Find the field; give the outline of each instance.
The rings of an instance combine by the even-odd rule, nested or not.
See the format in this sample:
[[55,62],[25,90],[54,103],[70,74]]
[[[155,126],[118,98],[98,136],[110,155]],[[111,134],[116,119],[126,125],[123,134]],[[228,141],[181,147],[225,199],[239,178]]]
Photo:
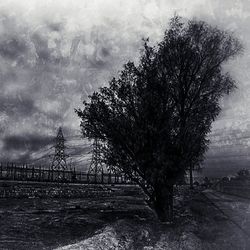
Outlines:
[[[159,223],[153,211],[147,207],[140,189],[132,186],[118,186],[102,187],[103,192],[97,187],[98,192],[94,192],[95,187],[82,186],[89,195],[92,189],[93,196],[88,195],[82,198],[17,198],[0,198],[0,249],[34,250],[45,249],[121,249],[139,249],[150,250],[155,249],[159,250],[164,249],[182,250],[195,249],[225,249],[229,250],[238,249],[247,249],[248,243],[241,231],[232,225],[228,218],[222,215],[220,211],[209,204],[199,190],[189,190],[187,186],[175,190],[175,225],[163,224]],[[241,206],[249,207],[249,203],[242,202]]]
[[[82,191],[82,198],[50,198],[46,199],[36,198],[4,198],[0,199],[0,249],[16,249],[20,250],[33,249],[51,249],[60,245],[63,245],[78,241],[89,237],[97,230],[112,222],[117,219],[143,217],[148,217],[152,215],[150,210],[145,206],[144,199],[137,187],[110,187],[98,192],[93,191],[101,186],[96,187],[92,186],[91,187],[83,186],[82,188],[85,192]],[[92,193],[92,197],[87,197]]]

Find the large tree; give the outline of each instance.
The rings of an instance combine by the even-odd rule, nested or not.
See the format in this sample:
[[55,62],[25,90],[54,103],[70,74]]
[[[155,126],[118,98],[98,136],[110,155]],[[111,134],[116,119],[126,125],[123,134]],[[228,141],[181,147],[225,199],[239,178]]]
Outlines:
[[111,80],[108,87],[103,87],[90,96],[90,100],[84,102],[84,109],[75,110],[81,119],[81,126],[83,135],[92,139],[98,139],[102,145],[101,149],[102,161],[112,168],[118,168],[130,178],[140,185],[148,197],[148,202],[155,210],[160,220],[165,221],[172,220],[173,214],[173,185],[184,176],[186,170],[201,162],[209,142],[207,135],[210,131],[212,122],[220,112],[219,101],[224,94],[229,94],[235,87],[235,83],[227,72],[223,72],[222,64],[240,53],[242,49],[240,42],[230,34],[208,24],[204,22],[192,20],[184,23],[180,17],[175,16],[171,19],[169,27],[165,32],[163,40],[156,46],[150,46],[148,40],[144,41],[143,51],[138,65],[128,62],[117,78]]

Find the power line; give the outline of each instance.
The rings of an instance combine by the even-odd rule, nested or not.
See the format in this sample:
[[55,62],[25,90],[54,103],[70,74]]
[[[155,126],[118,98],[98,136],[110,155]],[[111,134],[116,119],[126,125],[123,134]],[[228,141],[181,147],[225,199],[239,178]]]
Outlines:
[[31,163],[38,161],[47,157],[49,156],[47,155],[45,155],[41,157],[33,160],[32,161]]
[[54,146],[55,145],[52,146],[47,149],[45,149],[41,151],[37,151],[31,154],[40,154],[49,150],[53,148]]
[[73,161],[70,163],[76,164],[81,162],[86,161],[87,164],[90,160],[91,159],[82,159],[77,161]]

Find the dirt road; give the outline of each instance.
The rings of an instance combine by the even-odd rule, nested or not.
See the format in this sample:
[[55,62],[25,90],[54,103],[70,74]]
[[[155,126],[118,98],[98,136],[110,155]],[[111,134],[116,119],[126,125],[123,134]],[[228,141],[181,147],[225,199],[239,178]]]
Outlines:
[[225,217],[225,219],[229,220],[232,225],[232,227],[237,228],[242,233],[249,243],[249,248],[250,246],[250,199],[245,199],[237,196],[225,194],[212,190],[206,190],[202,192],[204,193],[203,194],[206,198],[208,202],[218,210],[220,211],[221,215]]

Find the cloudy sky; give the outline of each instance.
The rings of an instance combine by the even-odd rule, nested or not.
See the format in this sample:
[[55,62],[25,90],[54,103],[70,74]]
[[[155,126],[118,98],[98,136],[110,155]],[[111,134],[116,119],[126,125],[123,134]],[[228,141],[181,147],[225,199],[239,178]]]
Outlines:
[[[220,167],[225,170],[235,171],[239,168],[250,167],[250,75],[249,71],[250,61],[249,51],[250,39],[250,3],[246,0],[130,0],[125,1],[119,0],[21,0],[0,0],[0,156],[0,160],[30,161],[50,152],[51,144],[59,126],[62,126],[67,140],[69,153],[77,155],[88,151],[87,142],[79,140],[75,135],[79,134],[79,121],[74,112],[74,108],[81,107],[81,102],[90,94],[100,86],[105,85],[111,77],[116,75],[126,61],[131,60],[136,61],[142,44],[141,39],[147,37],[154,43],[160,41],[169,19],[176,13],[186,18],[195,18],[204,20],[223,29],[231,31],[243,42],[245,49],[244,55],[225,65],[225,70],[229,70],[238,83],[238,90],[230,96],[222,100],[223,111],[214,124],[212,132],[210,136],[212,141],[205,165],[210,172],[218,172]],[[80,166],[87,156],[77,160]],[[82,151],[75,149],[83,144]]]

